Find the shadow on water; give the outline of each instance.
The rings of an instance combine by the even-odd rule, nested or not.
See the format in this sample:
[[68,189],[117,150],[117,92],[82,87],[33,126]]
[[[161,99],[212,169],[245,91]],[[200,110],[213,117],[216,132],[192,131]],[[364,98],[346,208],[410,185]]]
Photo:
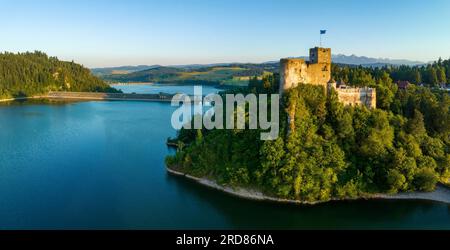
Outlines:
[[283,204],[271,202],[245,200],[201,185],[185,178],[168,174],[167,181],[190,196],[195,196],[210,205],[226,218],[232,228],[239,229],[450,229],[450,205],[429,201],[397,200],[372,200],[336,201],[314,205],[305,205]]
[[170,116],[175,108],[166,103],[112,102],[84,102],[73,105],[34,105],[36,100],[31,100],[0,107],[0,141],[0,164],[2,172],[0,186],[0,228],[9,229],[219,229],[349,229],[380,228],[393,229],[401,228],[412,229],[450,229],[450,209],[446,204],[420,201],[348,201],[327,203],[313,206],[290,205],[244,200],[203,186],[185,178],[168,175],[165,170],[164,159],[167,154],[173,154],[175,150],[165,147],[167,137],[174,136],[175,132],[170,125]]

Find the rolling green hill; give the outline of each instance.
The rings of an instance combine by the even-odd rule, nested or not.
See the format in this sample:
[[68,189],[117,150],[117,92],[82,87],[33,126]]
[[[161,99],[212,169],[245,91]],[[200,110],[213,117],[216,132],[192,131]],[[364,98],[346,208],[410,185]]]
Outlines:
[[151,82],[162,83],[185,84],[202,83],[200,84],[219,85],[226,85],[243,86],[247,85],[250,77],[256,76],[261,78],[264,75],[278,70],[275,64],[229,64],[231,65],[215,66],[208,66],[192,68],[190,67],[167,67],[161,66],[135,72],[118,74],[118,73],[100,76],[106,81],[114,83],[117,82],[127,83],[132,82]]
[[6,52],[0,54],[0,99],[6,98],[30,96],[46,93],[50,91],[70,91],[93,92],[117,92],[117,90],[111,87],[102,80],[92,75],[89,69],[73,62],[60,61],[55,57],[48,57],[45,53],[39,52],[29,52],[16,54]]
[[158,67],[161,67],[158,65],[140,65],[136,66],[124,66],[114,67],[96,68],[92,68],[91,71],[93,75],[100,77],[100,76],[111,75],[126,74]]

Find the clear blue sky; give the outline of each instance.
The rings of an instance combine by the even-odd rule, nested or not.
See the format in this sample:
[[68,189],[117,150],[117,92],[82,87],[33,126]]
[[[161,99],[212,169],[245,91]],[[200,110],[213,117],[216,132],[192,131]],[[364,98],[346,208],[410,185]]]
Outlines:
[[89,67],[147,64],[179,64],[233,62],[261,62],[291,56],[307,55],[309,47],[319,44],[319,29],[329,30],[324,37],[324,45],[332,48],[334,54],[358,55],[427,61],[450,57],[450,1],[446,0],[398,0],[394,1],[370,0],[329,0],[311,1],[291,0],[168,0],[162,1],[67,0],[41,1],[0,0],[0,51],[18,52],[40,50],[64,60],[74,60]]

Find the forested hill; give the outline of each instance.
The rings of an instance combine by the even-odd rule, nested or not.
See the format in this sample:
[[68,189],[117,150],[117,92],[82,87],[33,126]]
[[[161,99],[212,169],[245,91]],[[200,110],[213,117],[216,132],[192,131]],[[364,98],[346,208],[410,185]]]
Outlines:
[[[377,91],[377,109],[368,109],[364,106],[345,106],[339,101],[338,96],[333,89],[327,94],[322,86],[302,84],[285,92],[280,104],[280,135],[275,141],[260,141],[260,133],[266,130],[244,129],[212,129],[181,129],[175,141],[179,144],[177,154],[166,157],[167,167],[197,177],[211,179],[224,186],[241,187],[259,190],[270,196],[302,201],[313,202],[369,196],[375,193],[390,193],[433,190],[438,182],[450,185],[450,95],[442,90],[412,84],[405,89],[399,89],[390,76],[388,69],[377,70],[364,68],[338,68],[333,68],[333,73],[338,80],[349,79],[361,86],[375,87]],[[251,79],[248,89],[236,90],[228,90],[228,93],[257,94],[278,93],[279,85],[279,76],[275,74],[264,77],[263,80]],[[446,63],[442,62],[428,67],[443,68]],[[288,111],[294,116],[288,124]],[[225,110],[223,121],[228,118]],[[245,117],[249,117],[247,105]],[[250,128],[246,119],[246,128]],[[236,111],[232,113],[234,119]]]
[[[278,73],[279,69],[279,62],[270,62],[272,63],[254,64],[234,64],[207,66],[190,65],[172,67],[152,65],[154,66],[130,66],[100,69],[93,69],[92,72],[106,81],[111,82],[155,82],[160,83],[201,84],[246,86],[251,78],[255,76],[260,80],[266,75],[272,73]],[[333,79],[339,81],[356,85],[361,85],[375,82],[373,77],[378,75],[382,72],[387,72],[394,82],[401,81],[408,81],[415,84],[422,85],[427,85],[437,87],[443,84],[450,84],[450,60],[444,60],[440,59],[432,63],[413,65],[411,61],[409,65],[393,65],[385,63],[353,64],[347,64],[333,61]],[[144,67],[150,68],[143,70],[137,70]],[[401,59],[394,62],[403,62]],[[362,61],[363,57],[357,57]]]
[[118,92],[112,88],[102,80],[92,75],[89,69],[73,62],[60,61],[55,57],[48,57],[45,53],[37,52],[15,53],[0,53],[0,99],[14,97],[29,96],[46,93],[49,91],[61,91]]
[[92,71],[107,82],[148,82],[186,84],[195,84],[226,85],[247,85],[250,78],[256,76],[261,79],[263,75],[276,72],[278,71],[278,64],[228,64],[230,65],[197,67],[193,66],[177,67],[153,66],[148,69],[139,71],[129,70],[112,70],[110,75],[101,75],[98,68]]

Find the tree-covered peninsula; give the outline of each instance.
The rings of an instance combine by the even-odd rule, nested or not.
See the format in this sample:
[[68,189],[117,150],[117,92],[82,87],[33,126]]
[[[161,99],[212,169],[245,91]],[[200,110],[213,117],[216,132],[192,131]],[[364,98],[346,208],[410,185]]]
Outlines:
[[41,52],[11,53],[0,53],[0,99],[9,98],[30,96],[48,93],[50,91],[69,91],[92,92],[118,92],[112,88],[102,80],[92,75],[89,69],[73,62],[60,61],[55,57],[50,57]]
[[[339,102],[335,92],[325,94],[325,90],[322,86],[301,85],[286,92],[283,96],[280,109],[280,138],[272,141],[260,141],[258,130],[180,130],[176,139],[179,143],[177,153],[166,158],[167,165],[171,169],[198,177],[211,179],[224,186],[251,188],[259,190],[270,196],[308,202],[325,201],[332,199],[355,198],[376,193],[392,193],[414,191],[432,191],[438,182],[447,183],[450,177],[450,99],[447,93],[436,88],[423,87],[412,84],[405,89],[400,89],[393,82],[391,74],[397,74],[399,70],[361,68],[345,68],[334,65],[334,78],[345,79],[351,78],[359,86],[372,86],[377,88],[377,109],[369,109],[363,106],[345,106]],[[276,74],[260,80],[252,79],[246,93],[275,93],[278,89],[278,81]],[[288,114],[295,113],[293,125],[288,123]]]

